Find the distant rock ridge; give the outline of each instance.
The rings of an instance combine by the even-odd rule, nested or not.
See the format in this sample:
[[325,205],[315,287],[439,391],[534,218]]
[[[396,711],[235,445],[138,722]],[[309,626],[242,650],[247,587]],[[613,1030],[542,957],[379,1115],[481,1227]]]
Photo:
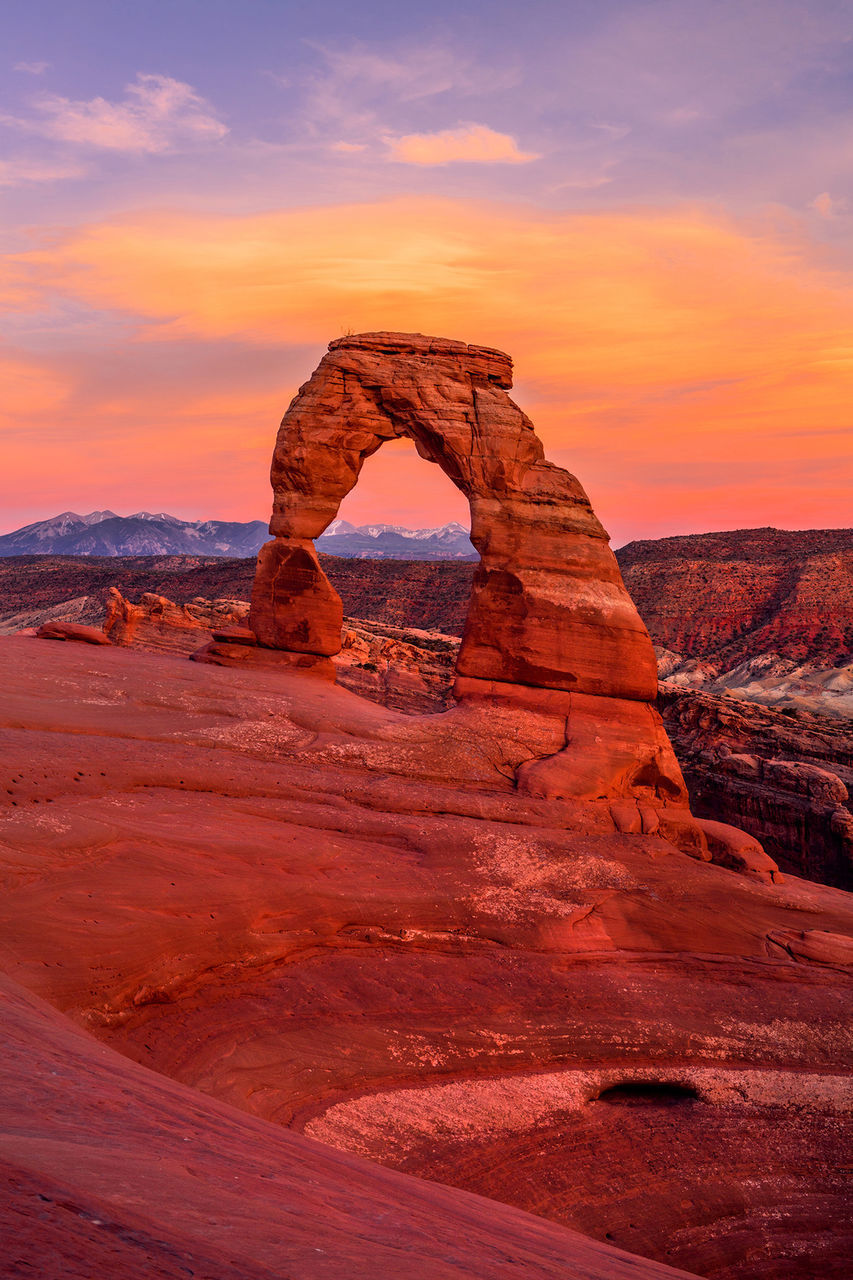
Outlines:
[[853,662],[853,529],[790,531],[766,528],[686,536],[627,544],[617,555],[628,588],[656,643],[685,659],[713,657],[719,676],[758,654],[771,653],[796,663],[818,661],[824,668]]

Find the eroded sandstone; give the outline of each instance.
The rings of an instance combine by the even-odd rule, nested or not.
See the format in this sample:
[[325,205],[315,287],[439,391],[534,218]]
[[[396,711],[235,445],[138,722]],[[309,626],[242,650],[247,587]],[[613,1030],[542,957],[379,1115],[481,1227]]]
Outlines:
[[847,889],[853,886],[853,808],[849,797],[853,787],[853,735],[845,723],[800,712],[794,716],[746,702],[662,682],[659,701],[665,723],[687,778],[695,814],[732,823],[753,835],[784,870]]
[[480,555],[457,663],[457,699],[520,704],[516,689],[529,690],[522,698],[563,721],[563,742],[549,760],[522,761],[517,783],[532,794],[582,798],[649,792],[659,803],[686,801],[678,766],[652,704],[657,690],[656,662],[650,639],[625,588],[607,537],[576,477],[548,462],[531,422],[506,394],[512,383],[512,361],[502,352],[422,335],[377,333],[337,339],[289,407],[279,430],[272,466],[274,541],[261,549],[249,623],[262,646],[328,657],[340,650],[341,600],[319,565],[312,541],[328,526],[358,478],[363,463],[388,440],[408,436],[424,459],[438,464],[467,497],[471,512],[471,539]]

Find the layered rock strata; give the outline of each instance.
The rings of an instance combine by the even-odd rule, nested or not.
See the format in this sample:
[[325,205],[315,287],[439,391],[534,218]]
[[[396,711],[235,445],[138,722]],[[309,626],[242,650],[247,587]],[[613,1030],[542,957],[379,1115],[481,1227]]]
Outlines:
[[667,729],[685,773],[694,814],[723,820],[751,833],[784,870],[845,889],[853,888],[853,730],[847,724],[799,712],[793,716],[749,703],[682,688],[663,682],[658,700]]
[[853,529],[792,531],[764,528],[692,535],[631,543],[619,550],[618,557],[625,581],[655,642],[684,658],[712,658],[718,675],[762,654],[771,654],[796,666],[807,662],[828,670],[853,662]]
[[[459,638],[418,629],[405,629],[347,617],[342,628],[340,652],[334,656],[335,676],[341,685],[384,705],[415,714],[448,709],[452,704],[453,673]],[[249,602],[223,599],[214,601],[198,598],[183,606],[153,593],[144,593],[136,604],[125,598],[117,588],[111,588],[103,632],[113,644],[150,651],[190,655],[196,660],[217,664],[223,652],[250,662],[259,655],[245,652],[247,646],[253,648],[253,633],[245,627],[249,611]]]
[[657,690],[656,663],[650,639],[624,587],[606,535],[576,477],[548,462],[530,421],[506,394],[513,382],[510,357],[492,349],[418,335],[375,333],[338,339],[290,405],[279,430],[271,471],[274,500],[270,542],[260,552],[249,623],[261,646],[324,658],[339,652],[342,607],[317,558],[313,542],[330,523],[357,480],[364,461],[389,440],[408,436],[424,459],[438,464],[470,501],[472,541],[480,554],[457,664],[456,696],[463,701],[498,700],[522,714],[531,705],[563,725],[563,744],[547,758],[523,760],[518,785],[533,795],[586,797],[642,794],[663,803],[685,801],[684,782],[652,704]]

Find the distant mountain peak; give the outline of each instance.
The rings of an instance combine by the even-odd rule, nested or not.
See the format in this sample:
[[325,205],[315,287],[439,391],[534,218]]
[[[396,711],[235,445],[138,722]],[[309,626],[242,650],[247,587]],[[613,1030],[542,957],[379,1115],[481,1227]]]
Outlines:
[[80,521],[87,526],[102,522],[108,519],[114,519],[118,518],[115,512],[107,509],[102,511],[94,511],[84,516],[76,516]]
[[[0,536],[0,555],[76,555],[104,557],[162,555],[200,555],[235,558],[253,557],[268,538],[267,525],[259,520],[245,523],[211,520],[183,520],[168,513],[139,511],[125,517],[105,508],[85,515],[70,511]],[[356,525],[338,518],[317,541],[319,551],[343,557],[398,559],[476,559],[466,528],[457,522],[430,529],[413,529],[387,524]]]

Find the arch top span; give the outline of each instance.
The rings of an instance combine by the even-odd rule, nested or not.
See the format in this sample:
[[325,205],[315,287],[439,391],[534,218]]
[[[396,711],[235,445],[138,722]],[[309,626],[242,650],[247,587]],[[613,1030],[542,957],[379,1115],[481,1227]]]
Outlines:
[[481,555],[457,666],[459,691],[467,697],[493,683],[644,701],[654,700],[657,686],[656,663],[650,639],[626,591],[608,540],[578,479],[548,461],[531,421],[506,393],[512,384],[512,361],[505,352],[427,335],[378,332],[338,337],[289,406],[279,429],[271,469],[274,504],[270,530],[275,539],[260,552],[250,623],[261,645],[308,654],[332,655],[340,649],[341,604],[318,563],[313,541],[328,526],[357,480],[364,461],[388,440],[408,436],[422,457],[439,465],[470,501],[472,541]]
[[490,382],[507,390],[512,388],[513,360],[508,354],[497,349],[450,339],[431,337],[426,335],[379,331],[360,334],[345,335],[328,343],[328,351],[357,350],[395,356],[407,355],[427,358],[449,356],[464,363],[472,375],[480,375]]

